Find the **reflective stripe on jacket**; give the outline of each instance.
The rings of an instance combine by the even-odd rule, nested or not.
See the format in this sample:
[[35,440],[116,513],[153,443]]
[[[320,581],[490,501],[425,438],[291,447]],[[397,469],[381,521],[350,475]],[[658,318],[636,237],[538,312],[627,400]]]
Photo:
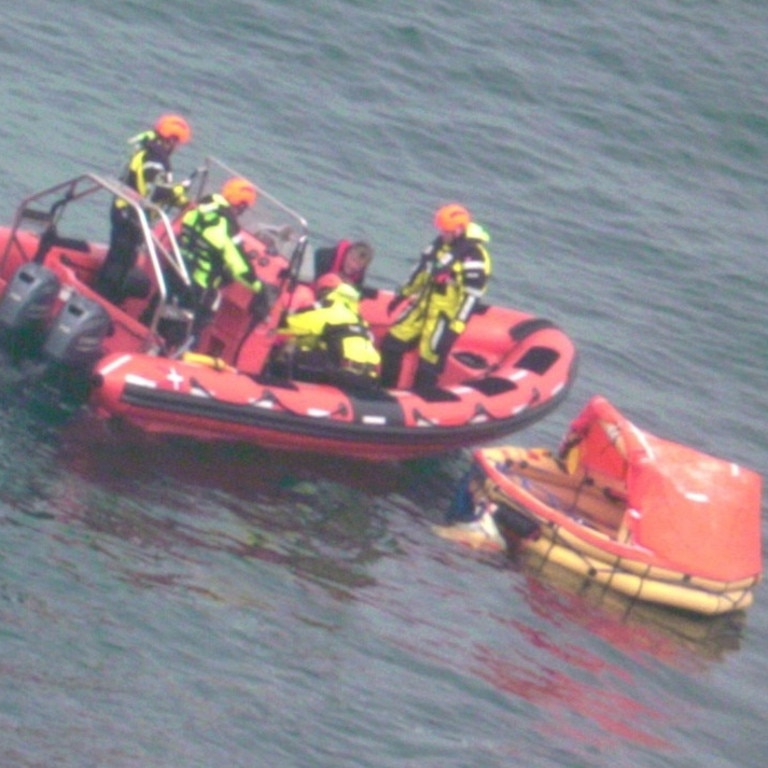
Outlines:
[[312,307],[287,316],[280,331],[295,337],[298,346],[302,349],[322,348],[328,352],[335,364],[353,370],[358,370],[373,375],[377,375],[381,359],[378,351],[373,344],[368,326],[359,314],[358,301],[350,299],[350,291],[357,291],[349,285],[343,284],[327,294],[323,300]]
[[[140,136],[140,144],[121,173],[120,180],[129,187],[134,190],[142,197],[158,203],[171,202],[175,195],[172,186],[172,173],[170,159],[170,153],[157,138],[156,134],[152,131]],[[128,203],[118,198],[115,202],[116,207],[126,207]]]
[[479,224],[471,223],[464,235],[449,243],[444,242],[441,237],[436,238],[429,247],[422,252],[421,258],[400,292],[406,296],[418,295],[417,303],[428,302],[432,299],[439,300],[443,312],[448,316],[451,330],[457,333],[462,332],[480,297],[485,293],[492,268],[491,260],[486,245],[491,241],[488,234]]
[[256,292],[261,291],[262,283],[257,278],[251,263],[243,251],[239,224],[229,203],[220,194],[216,193],[203,199],[198,206],[183,215],[180,242],[182,253],[190,268],[192,281],[204,288],[217,288],[226,280],[234,279]]

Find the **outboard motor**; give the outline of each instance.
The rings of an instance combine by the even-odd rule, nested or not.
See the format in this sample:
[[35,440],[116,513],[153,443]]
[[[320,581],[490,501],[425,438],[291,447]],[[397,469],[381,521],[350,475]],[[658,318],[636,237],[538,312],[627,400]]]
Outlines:
[[56,317],[46,338],[43,348],[43,354],[48,360],[71,367],[90,368],[102,354],[101,343],[112,329],[112,322],[108,312],[100,303],[75,292],[70,297]]
[[0,338],[17,361],[21,357],[39,354],[47,324],[60,289],[60,281],[53,271],[37,263],[32,262],[23,264],[17,269],[0,300]]
[[75,292],[70,297],[56,317],[45,340],[42,351],[44,357],[49,363],[45,382],[57,388],[64,401],[84,401],[87,396],[91,371],[94,365],[103,354],[102,341],[113,330],[112,321],[106,309],[98,302]]

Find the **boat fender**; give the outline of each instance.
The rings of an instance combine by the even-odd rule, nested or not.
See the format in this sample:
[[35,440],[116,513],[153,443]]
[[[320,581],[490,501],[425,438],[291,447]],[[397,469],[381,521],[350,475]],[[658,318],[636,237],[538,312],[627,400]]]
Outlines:
[[186,352],[181,358],[183,362],[205,366],[217,371],[226,371],[231,372],[235,370],[232,366],[228,365],[225,361],[218,357],[214,357],[200,353]]

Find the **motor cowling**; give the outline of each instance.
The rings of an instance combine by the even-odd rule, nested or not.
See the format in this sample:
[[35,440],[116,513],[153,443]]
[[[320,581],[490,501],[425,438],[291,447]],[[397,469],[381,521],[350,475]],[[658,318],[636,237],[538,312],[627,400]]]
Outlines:
[[43,355],[48,360],[72,368],[89,370],[103,354],[102,341],[112,330],[112,322],[108,312],[101,304],[78,293],[73,292],[56,317],[45,340],[43,347]]
[[60,280],[49,268],[36,263],[31,262],[21,265],[15,272],[0,301],[0,328],[7,332],[16,332],[44,325],[51,311],[60,289]]

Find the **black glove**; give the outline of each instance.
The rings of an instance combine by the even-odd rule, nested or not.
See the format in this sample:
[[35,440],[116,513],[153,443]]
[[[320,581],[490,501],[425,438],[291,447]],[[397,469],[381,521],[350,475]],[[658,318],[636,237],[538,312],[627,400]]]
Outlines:
[[401,293],[397,293],[390,301],[387,306],[387,313],[391,314],[408,298]]

